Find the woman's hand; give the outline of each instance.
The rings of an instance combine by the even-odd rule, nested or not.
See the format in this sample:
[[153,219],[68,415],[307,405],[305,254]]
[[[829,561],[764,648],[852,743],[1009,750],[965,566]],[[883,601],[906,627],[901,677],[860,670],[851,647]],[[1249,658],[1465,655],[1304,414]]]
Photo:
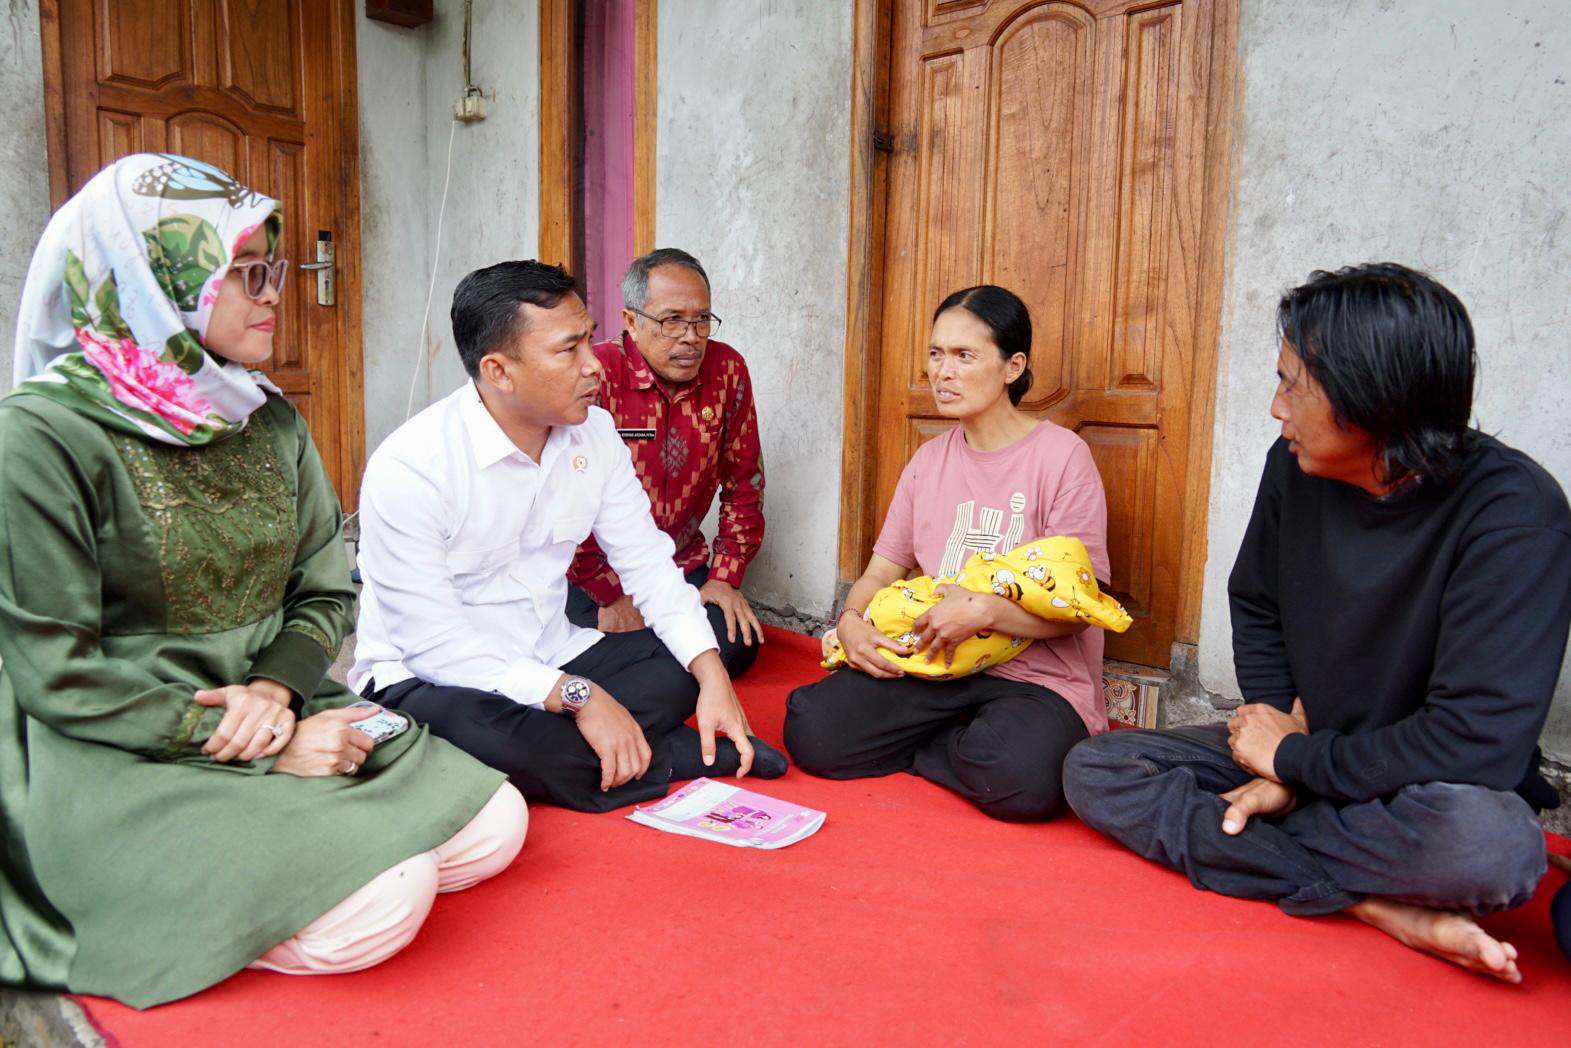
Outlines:
[[273,771],[304,777],[355,774],[371,754],[375,744],[370,735],[353,727],[353,723],[379,713],[381,708],[372,706],[352,707],[324,710],[300,722],[292,739],[273,765]]
[[928,651],[927,662],[932,663],[942,654],[946,669],[952,666],[955,650],[959,644],[991,625],[989,610],[977,594],[953,584],[943,584],[935,587],[935,593],[944,598],[914,621],[913,630],[918,636],[916,652]]
[[287,690],[282,704],[273,689],[283,687],[270,681],[258,680],[252,684],[202,690],[193,694],[194,701],[207,707],[224,707],[226,711],[218,726],[203,746],[202,752],[211,756],[215,762],[226,763],[232,760],[250,761],[280,753],[290,741],[296,727],[295,715],[288,705]]
[[904,670],[878,653],[881,648],[902,656],[912,654],[912,649],[891,639],[863,620],[853,607],[843,612],[836,625],[837,637],[846,654],[848,666],[877,678],[896,678],[904,676]]

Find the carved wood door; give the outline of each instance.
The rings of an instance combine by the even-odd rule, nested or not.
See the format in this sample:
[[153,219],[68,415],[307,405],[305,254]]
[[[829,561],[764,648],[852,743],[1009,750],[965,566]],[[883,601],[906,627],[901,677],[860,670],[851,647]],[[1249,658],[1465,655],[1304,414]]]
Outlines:
[[1191,403],[1196,374],[1214,368],[1214,349],[1199,315],[1214,0],[1082,0],[1078,3],[1007,0],[893,0],[889,77],[889,159],[878,370],[877,444],[871,469],[879,510],[887,506],[903,466],[919,445],[951,425],[938,416],[923,372],[931,312],[948,292],[977,283],[996,283],[1017,292],[1031,308],[1034,384],[1023,407],[1078,432],[1093,452],[1107,491],[1112,584],[1137,621],[1129,633],[1108,637],[1108,657],[1166,667],[1179,620],[1186,535],[1203,525],[1203,495],[1185,491],[1196,417],[1209,420],[1210,377],[1199,382],[1204,410]]
[[[359,303],[358,161],[352,0],[57,0],[43,5],[45,70],[50,99],[52,193],[56,207],[113,159],[136,151],[181,154],[211,163],[284,204],[285,230],[279,251],[293,263],[280,306],[274,356],[263,368],[305,416],[346,509],[353,509],[364,452]],[[318,258],[317,240],[331,240],[335,257],[333,303],[319,304],[317,275],[297,268]]]

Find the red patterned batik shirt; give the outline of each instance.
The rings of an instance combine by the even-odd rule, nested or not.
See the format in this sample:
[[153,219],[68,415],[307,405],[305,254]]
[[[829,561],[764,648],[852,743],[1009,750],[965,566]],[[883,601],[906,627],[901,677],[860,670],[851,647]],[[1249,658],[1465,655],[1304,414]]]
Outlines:
[[[764,485],[760,440],[749,374],[742,356],[728,344],[710,339],[697,378],[670,391],[658,381],[627,333],[594,347],[604,371],[599,403],[612,417],[630,451],[636,471],[650,500],[656,524],[672,538],[676,548],[675,562],[684,574],[709,563],[709,577],[740,588],[747,567],[759,549],[764,531],[762,496]],[[569,572],[569,580],[585,590],[602,608],[623,596],[619,579],[592,537],[581,546]],[[718,489],[720,496],[719,526],[711,552],[700,529]]]

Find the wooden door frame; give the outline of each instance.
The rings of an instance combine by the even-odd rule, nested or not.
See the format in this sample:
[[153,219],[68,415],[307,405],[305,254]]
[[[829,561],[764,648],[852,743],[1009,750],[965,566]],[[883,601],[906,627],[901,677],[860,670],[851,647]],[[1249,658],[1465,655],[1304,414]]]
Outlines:
[[[850,128],[850,198],[844,379],[844,418],[837,601],[864,570],[880,518],[874,475],[883,294],[882,274],[890,142],[888,136],[894,0],[854,0]],[[1184,533],[1179,567],[1181,583],[1175,626],[1176,643],[1197,643],[1202,599],[1218,347],[1228,234],[1228,210],[1233,178],[1231,141],[1239,83],[1237,31],[1239,0],[1215,0],[1210,91],[1207,101],[1204,205],[1189,425],[1190,441],[1184,471]]]
[[[577,206],[573,191],[574,133],[578,107],[575,62],[575,0],[539,0],[540,79],[539,208],[538,257],[543,261],[571,266]],[[658,42],[658,0],[635,0],[635,95],[634,102],[633,241],[635,254],[644,254],[655,247]]]
[[[339,73],[338,98],[340,195],[338,200],[339,228],[333,231],[336,245],[336,315],[340,354],[336,360],[322,363],[338,371],[330,385],[342,393],[343,403],[339,430],[329,451],[339,454],[347,489],[342,498],[344,512],[354,512],[358,498],[358,484],[365,462],[365,410],[361,278],[360,182],[355,0],[335,0],[331,29]],[[40,0],[39,12],[46,125],[45,129],[51,211],[57,210],[71,196],[67,166],[67,129],[59,0]]]

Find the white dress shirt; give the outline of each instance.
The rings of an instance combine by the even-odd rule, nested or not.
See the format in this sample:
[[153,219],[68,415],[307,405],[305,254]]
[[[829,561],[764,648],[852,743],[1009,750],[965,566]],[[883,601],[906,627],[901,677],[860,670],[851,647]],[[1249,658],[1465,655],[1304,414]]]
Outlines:
[[684,667],[717,643],[698,595],[674,563],[674,542],[655,525],[647,498],[611,416],[596,406],[579,426],[553,427],[537,464],[512,443],[484,406],[474,385],[469,383],[400,426],[370,457],[361,488],[359,564],[364,582],[350,685],[358,693],[373,678],[378,690],[412,678],[499,693],[524,704],[543,704],[566,664],[602,638],[600,631],[575,627],[565,618],[568,568],[578,546],[592,531],[641,615]]

